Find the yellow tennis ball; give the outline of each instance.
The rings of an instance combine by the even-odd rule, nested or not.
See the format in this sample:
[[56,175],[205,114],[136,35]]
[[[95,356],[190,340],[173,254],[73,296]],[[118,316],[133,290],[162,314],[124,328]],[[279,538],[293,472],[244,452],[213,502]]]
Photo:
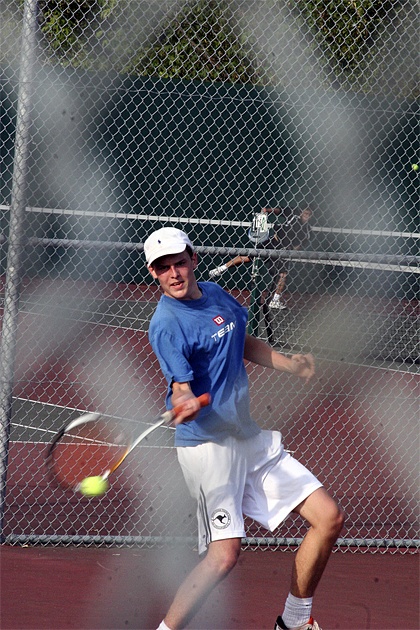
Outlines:
[[79,490],[84,496],[89,497],[94,497],[103,495],[108,490],[109,486],[108,480],[104,479],[100,476],[92,476],[86,478],[82,480],[79,486]]
[[412,164],[412,168],[414,171],[418,171],[420,167],[419,166],[419,165],[415,163],[416,164]]

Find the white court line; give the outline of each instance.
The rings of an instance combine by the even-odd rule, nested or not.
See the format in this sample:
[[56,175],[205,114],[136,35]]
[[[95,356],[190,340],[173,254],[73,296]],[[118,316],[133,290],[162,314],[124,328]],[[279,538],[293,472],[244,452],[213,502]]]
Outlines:
[[[24,403],[28,403],[34,405],[40,405],[54,409],[77,413],[79,415],[86,413],[92,413],[87,410],[79,410],[81,409],[46,402],[28,399],[20,397],[13,397],[13,399]],[[12,421],[11,426],[27,429],[36,430],[46,433],[56,434],[56,430],[30,425],[25,425],[20,423],[16,423]],[[134,423],[149,425],[153,424],[152,420],[143,420],[139,421],[131,419],[114,416],[110,416],[109,414],[102,414],[103,416],[123,421],[131,421]],[[165,425],[163,428],[169,429],[174,431],[176,427]],[[94,413],[100,413],[99,411]]]
[[321,361],[332,363],[338,363],[341,365],[345,365],[357,367],[370,369],[381,370],[388,372],[394,372],[404,374],[410,374],[416,376],[420,376],[420,371],[417,370],[417,367],[413,372],[409,365],[404,367],[407,369],[399,369],[395,367],[392,367],[380,365],[375,365],[371,363],[358,363],[351,361],[342,361],[338,359],[330,358],[323,357],[319,356],[315,353],[315,359]]
[[[135,328],[107,322],[100,322],[102,321],[95,322],[90,319],[78,318],[76,321],[84,324],[88,324],[92,326],[96,326],[109,327],[113,329],[126,330],[132,332],[138,332],[147,335],[147,330],[140,328]],[[39,312],[24,307],[20,309],[20,312],[25,313],[31,315],[37,315]],[[138,323],[139,319],[134,317],[133,317],[132,320]],[[131,319],[124,315],[124,319],[129,320]],[[145,325],[149,320],[144,320]],[[63,408],[68,409],[67,406]],[[119,316],[113,316],[114,318]]]

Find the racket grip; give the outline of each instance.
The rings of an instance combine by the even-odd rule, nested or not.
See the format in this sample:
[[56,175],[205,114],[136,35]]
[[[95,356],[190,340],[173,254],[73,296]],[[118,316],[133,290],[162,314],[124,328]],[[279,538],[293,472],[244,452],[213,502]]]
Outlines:
[[200,407],[204,407],[209,405],[211,402],[211,395],[208,393],[204,393],[198,397],[198,401],[200,402]]
[[[196,398],[199,402],[201,408],[209,405],[211,401],[211,397],[209,393],[205,393]],[[182,404],[178,405],[172,409],[172,413],[174,417],[175,416],[182,411],[183,407],[184,407],[185,403],[180,403]]]

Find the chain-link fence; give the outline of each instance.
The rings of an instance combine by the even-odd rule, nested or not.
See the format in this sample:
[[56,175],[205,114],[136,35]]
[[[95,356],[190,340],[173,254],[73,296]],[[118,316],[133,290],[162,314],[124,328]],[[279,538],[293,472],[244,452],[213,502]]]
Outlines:
[[[418,4],[413,1],[359,0],[355,2],[231,0],[227,1],[0,0],[1,58],[1,265],[3,328],[1,346],[1,384],[2,540],[10,543],[151,544],[179,538],[195,539],[195,512],[175,460],[171,429],[129,459],[103,499],[88,499],[53,487],[46,478],[43,461],[46,443],[61,424],[85,410],[147,421],[161,409],[166,386],[147,339],[147,327],[160,293],[145,269],[142,244],[152,229],[171,225],[185,229],[198,249],[200,279],[217,281],[249,308],[249,329],[286,353],[310,349],[317,357],[317,378],[309,388],[264,369],[249,365],[253,414],[263,427],[281,429],[287,447],[313,470],[342,505],[348,519],[338,546],[343,549],[412,550],[418,547],[418,367],[419,357],[418,312]],[[304,536],[305,524],[291,517],[275,532],[265,532],[257,523],[247,522],[246,546],[294,547]]]

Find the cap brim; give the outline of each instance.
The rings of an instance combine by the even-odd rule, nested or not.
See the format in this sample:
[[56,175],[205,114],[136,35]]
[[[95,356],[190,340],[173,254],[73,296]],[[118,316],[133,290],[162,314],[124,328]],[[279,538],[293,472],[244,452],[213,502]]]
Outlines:
[[165,248],[160,249],[158,253],[151,255],[147,263],[148,267],[152,264],[158,259],[165,256],[170,255],[177,254],[183,252],[186,248],[188,244],[181,244],[178,246],[173,245]]

